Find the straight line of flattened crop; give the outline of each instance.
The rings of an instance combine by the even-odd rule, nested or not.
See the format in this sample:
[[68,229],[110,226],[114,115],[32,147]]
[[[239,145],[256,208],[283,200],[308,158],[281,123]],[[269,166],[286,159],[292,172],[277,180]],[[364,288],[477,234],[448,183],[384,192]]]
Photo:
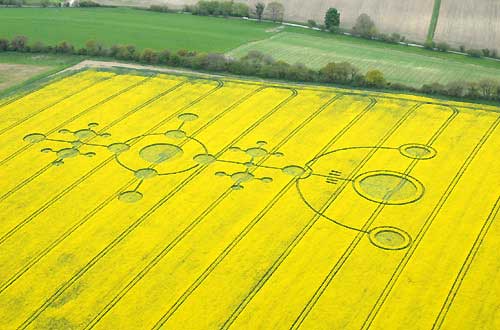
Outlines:
[[435,32],[437,25],[439,17],[441,4],[441,0],[434,0],[434,6],[428,31],[427,40],[431,42],[434,38]]

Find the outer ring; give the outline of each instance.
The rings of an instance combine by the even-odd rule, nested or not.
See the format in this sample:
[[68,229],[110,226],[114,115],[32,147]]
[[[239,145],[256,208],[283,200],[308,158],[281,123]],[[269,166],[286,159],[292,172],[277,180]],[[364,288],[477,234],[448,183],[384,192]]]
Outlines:
[[[382,227],[377,227],[370,230],[368,234],[369,239],[372,244],[382,249],[389,250],[401,250],[407,248],[411,244],[412,240],[410,235],[406,232],[398,228],[390,226],[380,226]],[[377,234],[384,231],[389,231],[394,232],[402,236],[404,239],[404,243],[398,246],[387,245],[382,243],[375,238]]]
[[[437,155],[437,151],[433,148],[430,146],[425,145],[421,144],[406,144],[399,147],[399,152],[404,156],[412,159],[425,160],[431,159],[435,157]],[[411,154],[407,152],[407,148],[408,149],[413,147],[421,148],[425,149],[431,153],[427,155],[419,157]]]

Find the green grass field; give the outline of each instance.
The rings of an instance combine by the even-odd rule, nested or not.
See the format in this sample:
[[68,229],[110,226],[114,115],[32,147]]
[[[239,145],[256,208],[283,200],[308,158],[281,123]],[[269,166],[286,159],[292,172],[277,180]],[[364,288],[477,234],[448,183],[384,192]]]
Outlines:
[[352,37],[334,35],[321,32],[292,28],[288,28],[284,31],[265,40],[247,44],[229,52],[230,56],[239,57],[245,55],[251,50],[257,50],[289,63],[302,63],[312,68],[318,69],[330,62],[347,61],[357,66],[364,72],[371,69],[377,69],[382,70],[389,81],[415,86],[435,82],[445,83],[458,80],[473,81],[485,78],[498,78],[500,74],[500,62],[486,59],[477,59],[457,54],[434,52],[413,47],[389,44]]
[[[32,42],[41,41],[47,44],[55,44],[65,40],[81,48],[87,40],[95,39],[109,46],[113,44],[131,44],[141,49],[145,48],[178,50],[183,49],[210,52],[223,52],[236,58],[245,55],[251,50],[258,50],[291,64],[299,62],[315,69],[320,68],[330,62],[346,61],[355,65],[365,72],[371,69],[381,69],[389,81],[419,87],[423,84],[436,82],[445,83],[458,80],[467,81],[475,81],[485,78],[500,78],[500,62],[486,59],[477,59],[457,54],[434,52],[423,49],[379,42],[292,27],[285,27],[282,32],[276,33],[276,24],[221,18],[196,16],[185,14],[165,14],[127,8],[94,8],[88,9],[66,8],[2,8],[0,12],[0,37],[12,37],[19,34],[28,36]],[[36,58],[35,64],[40,64]]]
[[267,38],[272,34],[265,31],[276,26],[271,23],[261,23],[232,19],[225,19],[210,17],[200,17],[183,14],[169,14],[122,8],[95,8],[87,9],[65,8],[2,8],[0,12],[0,37],[12,37],[16,35],[25,35],[33,41],[41,41],[47,44],[53,44],[63,41],[67,41],[79,47],[83,46],[87,40],[94,39],[99,41],[108,46],[115,44],[132,44],[140,49],[151,48],[158,50],[165,49],[177,50],[184,49],[212,52],[224,52],[249,42]]

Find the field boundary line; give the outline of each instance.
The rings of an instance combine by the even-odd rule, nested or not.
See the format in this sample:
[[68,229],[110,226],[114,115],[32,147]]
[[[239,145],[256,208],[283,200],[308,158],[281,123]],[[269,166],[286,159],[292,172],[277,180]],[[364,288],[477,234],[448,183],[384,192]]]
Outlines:
[[[247,294],[223,325],[221,329],[228,329],[262,288],[272,276],[275,272],[307,233],[321,217],[320,214],[315,214],[309,222],[299,232],[286,247],[276,260],[271,265],[250,291]],[[362,161],[348,177],[348,179],[354,176],[357,171],[366,163],[385,142],[420,105],[421,104],[416,104],[409,109],[378,142],[375,151],[368,153]],[[350,182],[351,181],[343,181],[340,187],[336,192],[333,198],[336,199]],[[369,106],[370,109],[375,106],[377,102],[374,98]],[[318,154],[309,165],[310,166],[315,163],[321,154]],[[299,180],[296,180],[294,185],[298,185]]]
[[391,291],[399,277],[405,268],[412,256],[435,219],[445,204],[466,171],[484,145],[500,123],[500,115],[493,123],[478,142],[458,171],[448,186],[446,190],[426,220],[415,238],[414,242],[410,245],[409,249],[400,262],[383,291],[364,322],[362,329],[368,329],[371,325]]
[[4,128],[0,129],[0,136],[10,130],[34,117],[43,112],[50,109],[58,104],[83,92],[102,83],[112,79],[112,78],[117,76],[117,75],[109,77],[102,77],[96,81],[80,89],[75,92],[68,95],[46,106],[39,109],[23,118],[22,118],[15,122]]
[[[131,232],[134,230],[172,196],[185,186],[207,166],[204,166],[193,173],[139,218],[126,229],[107,246],[95,256],[79,271],[75,274],[65,283],[48,299],[26,320],[21,325],[18,329],[24,329],[28,326],[54,301],[68,288],[82,276],[95,264]],[[294,88],[283,88],[292,92],[290,96],[278,105],[252,125],[245,131],[250,131],[259,125],[269,117],[292,99],[296,97],[298,93]],[[224,85],[223,81],[218,80],[220,85],[204,96],[205,97],[209,96]],[[154,131],[169,120],[163,120],[150,130]],[[247,134],[244,132],[230,143],[233,144]],[[195,102],[187,106],[188,108],[197,102]],[[203,99],[202,96],[199,100]],[[230,147],[229,145],[226,149]]]
[[[232,188],[228,188],[186,227],[151,260],[146,267],[145,267],[125,286],[85,328],[86,329],[91,329],[120,301],[122,297],[126,295],[144,276],[160,262],[165,255],[166,255],[183,239],[214,209],[228,196],[234,191]],[[345,95],[341,94],[338,94],[321,106],[307,118],[276,146],[269,152],[271,154],[279,149],[282,145],[286,143],[307,124],[322,112],[339,99]],[[260,165],[264,163],[270,156],[268,155],[259,161],[256,167],[251,173],[258,169]],[[223,153],[218,153],[219,157]]]
[[[154,76],[150,76],[119,91],[115,93],[93,105],[85,109],[79,113],[72,117],[66,120],[51,130],[47,131],[45,135],[49,135],[57,131],[62,128],[66,125],[79,118],[87,113],[119,96],[131,90],[136,87],[141,85],[152,78]],[[33,146],[32,144],[27,144],[5,158],[0,161],[0,167],[6,163],[16,157],[20,154]]]
[[438,315],[433,325],[432,329],[440,329],[452,305],[468,272],[471,267],[480,248],[493,222],[496,218],[500,209],[500,196],[496,201],[478,235],[474,243],[462,265],[460,271],[457,275],[453,284],[449,291],[446,299],[442,306]]
[[[133,178],[124,185],[115,193],[114,193],[82,218],[61,235],[46,248],[44,249],[27,264],[0,287],[0,293],[5,290],[4,286],[9,286],[33,266],[54,248],[63,241],[105,207],[111,202],[125,189],[126,189],[137,181],[137,179]],[[236,102],[226,110],[218,114],[211,120],[217,120],[224,115],[257,93],[265,88],[261,88],[254,90],[250,93]],[[195,132],[193,136],[203,130],[211,124],[207,123]],[[187,110],[183,108],[182,111]]]
[[[251,85],[272,85],[278,88],[297,88],[303,90],[309,90],[321,92],[328,92],[343,93],[346,95],[351,95],[367,97],[374,97],[391,100],[397,100],[409,102],[419,102],[447,107],[451,105],[443,102],[435,102],[440,99],[434,99],[429,96],[416,95],[423,100],[416,100],[411,98],[409,94],[402,94],[395,91],[370,91],[339,86],[325,86],[296,82],[286,82],[274,80],[268,80],[256,77],[215,74],[208,74],[190,70],[184,70],[120,62],[85,60],[73,66],[61,71],[61,73],[69,70],[94,69],[104,69],[111,70],[121,68],[142,71],[151,71],[180,76],[196,77],[200,79],[211,79],[216,78],[227,82],[244,83]],[[500,108],[497,106],[488,105],[480,103],[471,103],[466,101],[456,101],[451,99],[448,101],[456,103],[453,106],[466,109],[493,112],[500,112]],[[491,108],[486,108],[481,106],[488,106]]]

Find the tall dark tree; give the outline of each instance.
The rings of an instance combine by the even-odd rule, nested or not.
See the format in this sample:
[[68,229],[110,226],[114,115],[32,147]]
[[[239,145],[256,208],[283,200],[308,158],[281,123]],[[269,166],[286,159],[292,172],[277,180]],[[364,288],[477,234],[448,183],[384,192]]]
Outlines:
[[281,22],[283,21],[285,9],[283,5],[279,2],[270,2],[267,7],[268,15],[274,23],[275,22]]
[[262,20],[263,13],[265,8],[265,4],[259,2],[258,4],[257,2],[255,9],[256,7],[256,15],[260,22],[261,19]]
[[340,23],[340,12],[335,8],[329,8],[325,16],[324,24],[326,29],[333,32],[338,30]]

